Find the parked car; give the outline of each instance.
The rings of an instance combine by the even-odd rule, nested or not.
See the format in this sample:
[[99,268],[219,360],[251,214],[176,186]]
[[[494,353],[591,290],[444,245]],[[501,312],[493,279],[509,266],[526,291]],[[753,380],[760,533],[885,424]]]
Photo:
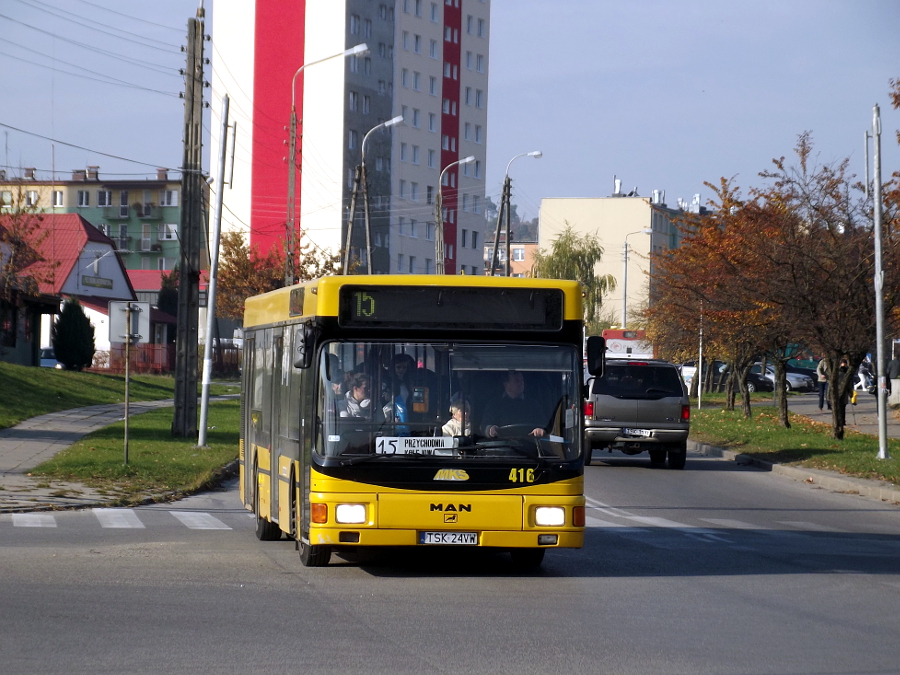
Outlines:
[[765,391],[769,392],[774,391],[774,380],[770,380],[761,376],[760,373],[748,372],[746,382],[749,392],[752,393],[759,391]]
[[684,469],[690,421],[690,406],[686,388],[675,365],[662,360],[641,360],[607,359],[603,377],[591,378],[588,398],[585,403],[585,462],[589,465],[594,449],[616,449],[632,456],[647,451],[652,465],[659,466],[667,461],[670,469]]
[[[786,369],[786,391],[813,391],[816,387],[816,380],[808,375],[794,372]],[[775,372],[773,366],[767,364],[764,377],[774,385],[775,379]],[[757,363],[752,366],[750,372],[757,375],[761,374],[761,364]]]
[[40,351],[40,367],[55,368],[60,369],[63,367],[61,363],[56,360],[55,354],[53,348],[42,348]]
[[[747,380],[747,386],[751,394],[758,391],[774,391],[774,384],[758,374],[752,373],[748,373]],[[704,362],[704,370],[712,368],[714,373],[713,386],[720,384],[724,386],[727,365],[723,361],[714,360],[713,362]],[[686,385],[690,386],[691,380],[696,374],[696,367],[695,362],[690,361],[678,366]]]

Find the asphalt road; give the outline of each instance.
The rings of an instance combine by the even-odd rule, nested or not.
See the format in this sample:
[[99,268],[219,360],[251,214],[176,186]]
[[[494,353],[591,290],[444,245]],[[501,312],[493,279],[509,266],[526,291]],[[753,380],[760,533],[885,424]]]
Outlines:
[[291,541],[257,542],[249,514],[240,508],[235,488],[166,505],[128,509],[0,515],[0,673],[429,673],[780,674],[897,673],[900,661],[895,618],[900,594],[900,507],[833,493],[763,471],[691,455],[685,472],[648,468],[646,458],[601,455],[586,472],[589,526],[583,550],[550,552],[538,573],[516,574],[504,555],[472,550],[393,552],[351,559],[334,556],[329,568],[303,569]]

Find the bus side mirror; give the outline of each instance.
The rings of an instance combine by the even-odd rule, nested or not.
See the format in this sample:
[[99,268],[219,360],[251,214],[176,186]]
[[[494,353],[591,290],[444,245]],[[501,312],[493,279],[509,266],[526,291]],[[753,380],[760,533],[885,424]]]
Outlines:
[[587,365],[589,374],[596,377],[602,376],[605,368],[605,354],[606,348],[605,339],[600,336],[589,336],[587,339]]
[[314,332],[312,326],[308,324],[304,324],[296,329],[294,335],[294,357],[293,364],[294,368],[305,369],[310,367],[312,362],[315,345]]

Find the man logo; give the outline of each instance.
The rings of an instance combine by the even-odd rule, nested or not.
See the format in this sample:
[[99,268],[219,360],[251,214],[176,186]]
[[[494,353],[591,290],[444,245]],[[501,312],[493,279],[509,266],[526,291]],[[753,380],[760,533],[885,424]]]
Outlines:
[[472,508],[471,504],[455,504],[451,503],[447,504],[435,503],[430,504],[430,511],[457,512],[471,512]]
[[444,523],[458,523],[457,513],[444,513]]
[[437,471],[437,472],[432,480],[451,481],[466,481],[470,478],[465,470],[457,469],[442,469]]

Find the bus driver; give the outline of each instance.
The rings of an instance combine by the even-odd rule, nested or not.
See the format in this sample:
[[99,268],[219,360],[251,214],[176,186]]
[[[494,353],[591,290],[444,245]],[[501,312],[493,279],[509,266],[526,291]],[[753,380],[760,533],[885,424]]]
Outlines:
[[[511,369],[503,374],[502,381],[504,392],[502,396],[489,402],[486,406],[483,417],[485,434],[490,437],[500,437],[501,427],[511,425],[533,425],[535,421],[544,418],[544,414],[538,401],[525,395],[525,381],[522,373]],[[535,425],[528,434],[537,437],[543,437],[546,433],[544,428]]]

